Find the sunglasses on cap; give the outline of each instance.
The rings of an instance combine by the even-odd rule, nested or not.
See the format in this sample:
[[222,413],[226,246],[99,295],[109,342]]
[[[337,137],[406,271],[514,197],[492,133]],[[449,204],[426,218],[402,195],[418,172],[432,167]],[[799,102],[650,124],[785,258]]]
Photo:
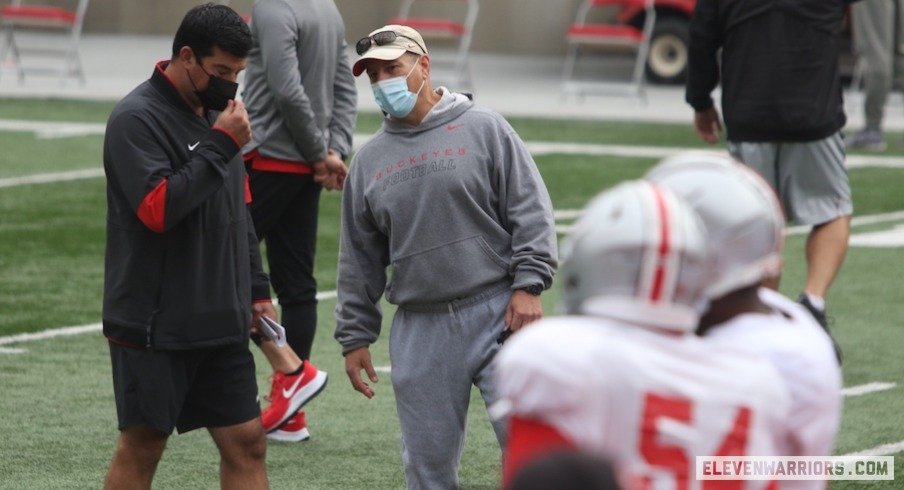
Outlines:
[[363,38],[356,42],[356,51],[358,55],[364,55],[373,45],[382,46],[393,43],[398,37],[408,39],[413,42],[426,54],[426,50],[414,39],[397,33],[393,31],[382,31]]

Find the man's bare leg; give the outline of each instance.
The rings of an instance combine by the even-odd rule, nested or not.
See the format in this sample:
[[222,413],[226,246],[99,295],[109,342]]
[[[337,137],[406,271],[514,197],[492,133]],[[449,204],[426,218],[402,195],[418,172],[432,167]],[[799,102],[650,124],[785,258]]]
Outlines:
[[121,431],[118,444],[109,467],[104,487],[106,489],[150,489],[155,472],[166,445],[168,435],[144,425],[127,428]]
[[220,451],[220,480],[222,489],[264,489],[268,488],[265,459],[266,451],[266,440],[259,416],[258,417],[248,421],[234,426],[210,428],[208,430]]
[[824,224],[814,226],[808,237],[806,245],[806,255],[808,268],[806,286],[804,290],[805,294],[823,299],[841,267],[847,251],[850,232],[851,216],[844,216]]
[[302,361],[298,355],[287,344],[283,347],[279,347],[272,341],[268,339],[264,339],[260,344],[260,348],[267,359],[272,368],[276,371],[286,374],[292,373],[298,370],[302,365]]

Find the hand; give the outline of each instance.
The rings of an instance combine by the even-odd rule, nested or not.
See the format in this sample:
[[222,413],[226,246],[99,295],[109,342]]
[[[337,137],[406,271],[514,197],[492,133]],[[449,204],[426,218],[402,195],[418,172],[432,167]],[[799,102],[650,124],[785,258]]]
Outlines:
[[505,314],[505,326],[514,333],[526,325],[540,319],[543,315],[542,304],[539,297],[526,292],[522,290],[515,290],[513,293]]
[[315,182],[319,183],[328,190],[342,190],[347,173],[347,169],[340,155],[331,148],[324,159],[313,164],[312,166],[314,173],[313,177]]
[[709,109],[695,113],[694,120],[694,126],[697,133],[704,141],[710,144],[714,144],[719,141],[719,137],[717,133],[721,133],[723,129],[719,113],[713,106]]
[[354,389],[362,394],[369,399],[375,395],[374,391],[361,377],[360,373],[362,369],[366,372],[371,382],[375,383],[379,381],[372,364],[371,358],[368,347],[361,347],[346,353],[345,360],[346,372]]
[[348,169],[339,153],[331,149],[328,152],[327,159],[331,160],[333,166],[338,170],[335,174],[336,180],[335,185],[335,189],[341,191],[343,188],[348,173]]
[[226,107],[219,115],[214,123],[213,127],[223,130],[234,137],[240,146],[246,145],[251,139],[251,128],[249,118],[245,106],[242,101],[229,100]]
[[[251,332],[262,335],[259,329],[260,321],[261,316],[265,316],[275,321],[278,320],[277,314],[273,305],[272,302],[266,301],[252,303],[252,313]],[[264,338],[268,338],[265,335]]]

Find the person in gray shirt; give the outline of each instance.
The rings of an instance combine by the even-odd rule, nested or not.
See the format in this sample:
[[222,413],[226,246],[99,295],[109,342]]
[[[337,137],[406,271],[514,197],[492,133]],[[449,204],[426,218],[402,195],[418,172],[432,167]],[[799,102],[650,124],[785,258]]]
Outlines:
[[[355,45],[360,57],[352,68],[356,76],[366,71],[379,106],[387,115],[380,130],[354,156],[343,194],[335,336],[341,346],[352,387],[370,399],[374,388],[361,378],[362,369],[373,384],[378,381],[368,348],[381,334],[381,296],[399,307],[394,317],[390,339],[391,375],[402,435],[402,456],[408,488],[457,488],[459,463],[472,384],[478,387],[487,405],[499,398],[493,382],[494,358],[504,337],[543,316],[539,293],[550,287],[557,264],[557,245],[550,197],[535,164],[517,133],[497,112],[475,106],[470,97],[441,87],[434,89],[429,79],[431,61],[420,33],[406,26],[391,25],[375,30]],[[506,428],[497,421],[493,427],[501,444]],[[387,281],[387,268],[391,266],[392,280]]]
[[[258,240],[265,240],[272,284],[280,304],[288,343],[301,359],[309,361],[317,324],[316,280],[313,272],[321,188],[341,189],[346,173],[344,162],[351,150],[356,114],[357,94],[348,58],[344,22],[333,0],[256,0],[253,5],[251,27],[253,43],[248,56],[244,96],[253,132],[252,138],[243,150],[250,180],[252,217]],[[274,374],[270,403],[262,415],[269,438],[287,441],[302,441],[309,437],[305,415],[294,403],[287,403],[282,384],[294,385],[294,378],[278,372]]]

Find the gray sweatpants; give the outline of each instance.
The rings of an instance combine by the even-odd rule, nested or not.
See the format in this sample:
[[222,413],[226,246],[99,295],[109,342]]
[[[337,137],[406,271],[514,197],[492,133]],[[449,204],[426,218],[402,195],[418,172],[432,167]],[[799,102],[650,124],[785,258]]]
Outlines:
[[[511,296],[508,286],[494,289],[465,300],[448,304],[443,311],[414,311],[400,307],[394,317],[390,338],[391,378],[395,395],[402,436],[402,456],[408,489],[454,489],[458,487],[458,470],[465,437],[466,420],[472,385],[477,385],[487,406],[498,400],[498,391],[494,385],[494,358],[500,347],[496,341],[504,326],[504,315]],[[493,427],[501,448],[504,443],[504,422],[494,422]]]
[[865,0],[852,5],[852,23],[855,53],[863,66],[864,100],[864,109],[867,129],[881,130],[884,110],[889,92],[894,88],[900,91],[904,74],[904,46],[904,0]]

